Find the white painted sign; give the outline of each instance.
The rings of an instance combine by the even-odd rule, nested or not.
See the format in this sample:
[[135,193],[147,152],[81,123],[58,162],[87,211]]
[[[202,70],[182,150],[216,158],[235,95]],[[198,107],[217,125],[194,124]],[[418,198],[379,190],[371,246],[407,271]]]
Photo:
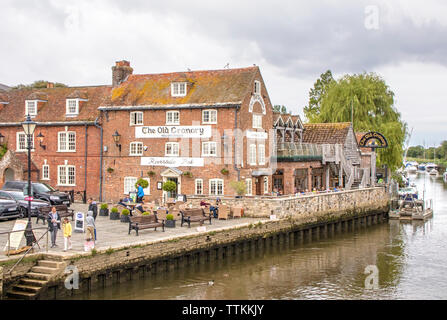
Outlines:
[[74,231],[83,233],[85,228],[84,225],[84,213],[82,212],[78,212],[76,213],[75,226]]
[[24,235],[24,232],[28,223],[28,220],[24,219],[22,220],[16,220],[14,225],[12,231],[19,231],[17,232],[12,232],[10,235],[10,246],[8,246],[8,240],[7,242],[4,250],[6,251],[9,247],[10,248],[17,251],[20,246],[21,242]]
[[199,167],[204,167],[204,159],[202,158],[175,157],[141,157],[141,165],[152,166],[178,167],[184,166]]
[[247,131],[246,136],[249,139],[266,139],[268,138],[268,134],[265,132]]
[[211,138],[211,126],[136,126],[135,129],[135,137],[138,138]]

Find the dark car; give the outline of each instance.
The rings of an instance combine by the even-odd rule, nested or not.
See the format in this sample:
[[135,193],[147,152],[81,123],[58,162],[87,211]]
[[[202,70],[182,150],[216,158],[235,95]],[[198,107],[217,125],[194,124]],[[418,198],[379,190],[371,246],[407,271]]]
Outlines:
[[0,219],[6,219],[11,218],[20,217],[19,208],[19,207],[16,202],[8,197],[9,198],[4,198],[4,197],[0,195]]
[[[14,201],[18,204],[19,217],[28,217],[28,201],[25,200],[25,196],[23,192],[18,190],[0,190],[0,198],[5,199],[9,199]],[[37,216],[39,207],[47,207],[51,205],[48,201],[37,199],[31,200],[31,216]]]
[[[32,192],[32,196],[37,199],[39,199],[50,202],[53,205],[58,205],[63,204],[69,207],[71,203],[70,198],[68,194],[57,190],[47,184],[38,182],[31,182]],[[17,190],[22,191],[27,196],[28,183],[25,181],[6,181],[3,186],[1,190]]]

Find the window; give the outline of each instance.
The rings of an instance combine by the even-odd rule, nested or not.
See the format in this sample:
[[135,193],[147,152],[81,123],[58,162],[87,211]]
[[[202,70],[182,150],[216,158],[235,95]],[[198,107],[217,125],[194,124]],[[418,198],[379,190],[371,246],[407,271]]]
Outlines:
[[213,156],[217,156],[217,143],[215,142],[203,142],[202,145],[202,156],[208,156],[206,157]]
[[254,93],[257,94],[261,94],[261,85],[260,81],[255,80],[254,83]]
[[69,115],[78,115],[79,111],[79,100],[77,99],[67,99],[66,102],[66,114]]
[[186,96],[187,87],[185,82],[177,82],[171,84],[171,94],[173,97],[177,97]]
[[59,132],[58,135],[58,152],[76,152],[76,133],[74,132],[70,132],[67,131],[63,132]]
[[264,194],[267,194],[268,192],[268,178],[266,175],[263,180],[265,181],[263,181],[264,187]]
[[167,111],[166,114],[166,124],[169,125],[178,125],[179,123],[179,111]]
[[49,174],[49,165],[46,165],[46,164],[42,166],[42,180],[48,180],[50,179]]
[[58,185],[63,186],[75,186],[75,166],[69,165],[61,165],[59,166],[58,167]]
[[252,165],[256,165],[256,146],[255,144],[251,144],[249,148],[249,164]]
[[223,179],[210,179],[209,183],[209,187],[210,195],[223,195],[224,186],[224,182]]
[[26,115],[35,116],[37,115],[37,101],[33,100],[31,101],[26,101],[26,105],[25,112]]
[[205,124],[217,124],[217,110],[203,110],[202,115],[202,122]]
[[143,125],[143,112],[131,112],[130,115],[130,124],[131,126],[138,125]]
[[198,195],[202,195],[203,193],[203,180],[201,179],[195,179],[195,194]]
[[[27,151],[28,142],[27,141],[27,137],[25,133],[23,132],[18,132],[17,135],[16,147],[16,151]],[[34,133],[31,139],[31,149],[34,149]]]
[[246,179],[246,195],[247,195],[251,196],[252,194],[252,179]]
[[258,145],[259,160],[259,164],[262,165],[266,164],[265,163],[265,146],[264,144],[260,144],[261,145]]
[[137,181],[137,178],[135,177],[125,177],[124,180],[124,194],[128,194],[131,192],[135,191],[136,189],[135,185]]
[[167,142],[165,146],[165,156],[178,156],[179,154],[179,144],[176,142]]
[[252,127],[258,129],[262,129],[262,115],[253,114],[252,123]]
[[143,153],[143,143],[141,142],[131,142],[130,145],[130,151],[129,155],[132,156],[141,156]]

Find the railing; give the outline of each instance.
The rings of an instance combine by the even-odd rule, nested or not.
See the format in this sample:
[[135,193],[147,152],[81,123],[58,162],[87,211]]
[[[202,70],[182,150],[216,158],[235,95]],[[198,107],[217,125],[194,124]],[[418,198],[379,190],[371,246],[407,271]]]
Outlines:
[[[14,230],[16,231],[12,231],[0,232],[0,236],[3,235],[7,234],[8,238],[8,247],[7,254],[8,258],[10,256],[11,246],[11,241],[10,243],[12,233],[21,232],[25,232],[26,234],[26,230]],[[42,239],[44,235],[47,235],[47,245],[46,247],[48,251],[48,227],[36,227],[38,228],[33,228],[32,230],[34,233],[34,230],[46,230],[41,237],[37,241],[33,243],[33,245],[27,252],[34,247],[34,245],[38,244],[38,241]]]
[[322,157],[323,154],[322,149],[322,145],[315,144],[299,143],[286,142],[277,144],[276,155],[278,157]]

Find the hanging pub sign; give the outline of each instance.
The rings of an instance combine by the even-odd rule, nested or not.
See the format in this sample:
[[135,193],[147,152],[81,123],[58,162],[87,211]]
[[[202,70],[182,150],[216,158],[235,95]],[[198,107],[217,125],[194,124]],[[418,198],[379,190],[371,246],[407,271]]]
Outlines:
[[359,147],[364,147],[373,149],[380,148],[384,148],[388,147],[388,143],[386,139],[381,133],[377,132],[368,132],[360,139],[359,144],[358,142]]

